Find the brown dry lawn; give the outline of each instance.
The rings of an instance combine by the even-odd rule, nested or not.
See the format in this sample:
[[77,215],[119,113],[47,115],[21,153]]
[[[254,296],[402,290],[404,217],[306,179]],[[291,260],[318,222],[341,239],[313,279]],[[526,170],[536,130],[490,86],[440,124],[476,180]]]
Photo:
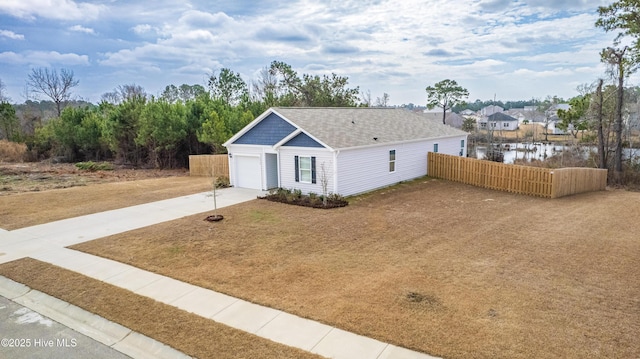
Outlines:
[[12,164],[0,164],[0,182],[6,184],[0,195],[0,228],[10,230],[93,213],[211,190],[212,182],[210,178],[200,177],[191,177],[183,170],[160,171],[156,170],[122,170],[98,172],[94,173],[78,171],[72,165]]
[[203,221],[204,215],[197,215],[77,245],[73,248],[109,258],[378,339],[446,358],[575,358],[598,357],[621,358],[640,357],[640,223],[640,194],[619,190],[585,194],[553,200],[514,195],[438,180],[423,179],[353,199],[348,207],[325,211],[257,200],[220,210],[226,219],[216,224]]
[[0,265],[0,274],[23,283],[34,289],[44,292],[160,341],[191,356],[199,358],[277,358],[321,358],[304,351],[278,344],[262,338],[234,329],[199,316],[133,293],[91,278],[45,263],[31,259],[24,259]]

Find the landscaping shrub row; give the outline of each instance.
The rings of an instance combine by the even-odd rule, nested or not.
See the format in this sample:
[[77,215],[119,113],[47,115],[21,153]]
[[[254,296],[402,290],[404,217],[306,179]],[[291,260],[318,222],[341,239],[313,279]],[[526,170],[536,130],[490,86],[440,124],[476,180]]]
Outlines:
[[271,190],[267,195],[258,198],[276,202],[308,207],[328,209],[333,208],[344,207],[348,205],[348,201],[338,194],[334,194],[332,193],[326,196],[326,201],[324,196],[313,193],[303,194],[301,190],[295,190],[279,188]]

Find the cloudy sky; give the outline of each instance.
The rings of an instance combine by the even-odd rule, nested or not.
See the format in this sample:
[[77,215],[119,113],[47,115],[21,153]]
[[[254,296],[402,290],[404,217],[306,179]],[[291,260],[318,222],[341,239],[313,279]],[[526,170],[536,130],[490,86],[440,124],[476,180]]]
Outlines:
[[361,91],[369,90],[373,99],[388,92],[391,104],[413,103],[423,105],[426,101],[425,87],[447,78],[455,80],[470,91],[470,101],[491,99],[512,100],[539,98],[555,95],[565,98],[576,96],[576,85],[593,82],[606,71],[599,61],[599,51],[610,44],[614,36],[594,27],[598,6],[609,4],[612,0],[274,0],[184,1],[172,0],[0,0],[0,78],[13,102],[23,102],[27,76],[33,67],[65,68],[73,70],[80,83],[73,94],[96,103],[102,94],[124,84],[140,84],[149,94],[158,94],[169,84],[205,84],[209,74],[224,68],[239,72],[247,83],[257,78],[258,72],[276,59],[289,64],[299,73],[322,74],[336,73],[350,78],[350,87],[360,86]]

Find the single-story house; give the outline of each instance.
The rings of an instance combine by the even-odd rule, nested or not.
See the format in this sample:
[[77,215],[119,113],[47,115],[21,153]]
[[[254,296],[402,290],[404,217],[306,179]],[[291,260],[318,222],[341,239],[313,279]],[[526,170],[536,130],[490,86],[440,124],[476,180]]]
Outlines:
[[466,156],[467,133],[403,109],[385,108],[270,108],[241,130],[224,144],[228,150],[230,182],[232,186],[266,190],[279,187],[323,194],[326,185],[326,192],[347,196],[365,192],[422,176],[427,175],[427,152],[439,152],[454,155]]
[[481,129],[491,129],[495,131],[514,131],[518,129],[519,125],[519,120],[502,112],[498,112],[486,117],[481,118],[478,122],[478,127]]

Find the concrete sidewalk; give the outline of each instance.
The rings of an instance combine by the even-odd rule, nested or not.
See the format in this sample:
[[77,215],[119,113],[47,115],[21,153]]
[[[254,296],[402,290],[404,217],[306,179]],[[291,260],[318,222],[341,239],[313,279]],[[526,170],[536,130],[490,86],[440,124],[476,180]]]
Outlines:
[[[11,231],[0,231],[0,254],[0,263],[29,256],[33,253],[54,248],[64,247],[123,232],[195,214],[213,211],[213,196],[210,191],[196,194],[113,210],[72,218],[57,221]],[[221,208],[255,199],[263,191],[235,188],[229,188],[216,191],[217,207]]]
[[22,328],[25,324],[33,324],[32,318],[19,320],[13,323],[0,323],[0,327],[6,327],[2,333],[5,337],[29,339],[31,344],[27,347],[0,347],[0,354],[13,358],[53,357],[66,358],[110,358],[169,359],[189,359],[190,357],[166,345],[123,326],[86,311],[80,308],[1,276],[0,277],[0,299],[10,304],[23,306],[55,322],[66,334],[67,340],[77,340],[76,345],[61,345],[56,341],[55,345],[51,344],[47,347],[37,345],[36,340],[50,340],[59,335],[44,327],[51,327],[55,323],[49,323],[41,326]]
[[[136,293],[236,328],[289,346],[295,347],[330,358],[363,359],[405,358],[428,359],[433,357],[349,332],[267,307],[255,304],[111,260],[64,248],[70,245],[190,215],[213,210],[213,199],[209,192],[64,220],[8,232],[0,232],[0,258],[0,263],[26,256],[56,265],[131,291]],[[230,188],[218,191],[217,202],[219,208],[253,199],[260,193],[254,190]]]

